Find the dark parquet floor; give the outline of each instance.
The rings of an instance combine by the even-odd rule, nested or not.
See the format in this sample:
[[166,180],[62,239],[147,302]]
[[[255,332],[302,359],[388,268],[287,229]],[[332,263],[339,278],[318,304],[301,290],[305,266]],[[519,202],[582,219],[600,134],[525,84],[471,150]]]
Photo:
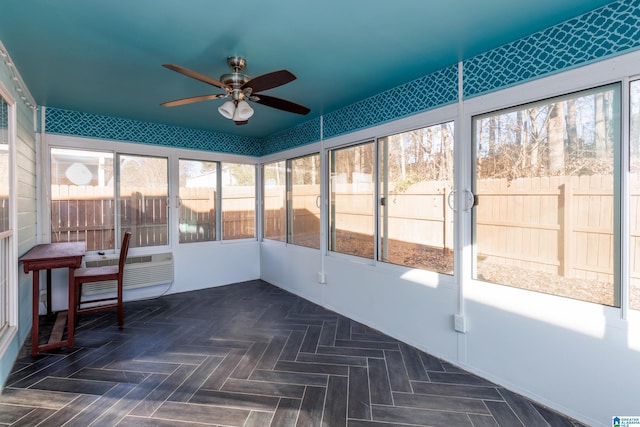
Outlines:
[[308,426],[347,427],[434,426],[504,427],[531,426],[574,427],[580,424],[494,384],[356,322],[261,281],[252,281],[215,288],[165,296],[156,299],[125,303],[125,328],[119,331],[114,313],[87,315],[80,317],[74,349],[59,349],[31,358],[28,343],[16,363],[0,398],[0,425],[23,426]]

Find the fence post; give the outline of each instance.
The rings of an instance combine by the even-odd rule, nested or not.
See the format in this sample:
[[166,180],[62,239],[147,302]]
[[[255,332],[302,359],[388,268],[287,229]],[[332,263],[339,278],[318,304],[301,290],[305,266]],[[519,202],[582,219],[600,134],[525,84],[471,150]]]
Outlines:
[[142,199],[142,195],[139,191],[135,191],[131,193],[130,204],[130,217],[131,221],[130,228],[132,232],[132,238],[137,246],[145,246],[142,237],[141,233],[142,229],[141,224],[142,215],[141,208]]
[[564,184],[560,185],[559,202],[559,210],[561,217],[559,221],[561,229],[558,234],[559,244],[560,268],[560,274],[568,278],[572,276],[572,241],[571,237],[572,229],[572,194],[570,178],[567,178]]

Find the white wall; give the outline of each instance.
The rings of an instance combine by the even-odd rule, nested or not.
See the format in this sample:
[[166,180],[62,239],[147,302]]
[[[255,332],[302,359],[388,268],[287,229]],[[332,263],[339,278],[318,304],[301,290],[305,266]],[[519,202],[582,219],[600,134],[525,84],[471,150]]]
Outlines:
[[[209,152],[199,152],[159,146],[153,146],[153,155],[166,156],[169,160],[169,193],[170,207],[169,244],[165,246],[134,248],[129,249],[129,256],[144,255],[154,253],[172,252],[174,259],[174,283],[129,290],[125,290],[124,297],[125,301],[157,297],[161,295],[183,292],[258,279],[260,275],[260,246],[256,239],[246,239],[178,244],[178,227],[177,208],[174,202],[178,193],[178,158],[254,164],[258,160],[251,157]],[[144,155],[149,154],[150,146],[143,144],[128,143],[70,136],[45,134],[43,147],[43,189],[49,188],[48,160],[50,147],[59,147],[85,149],[112,150],[123,153]],[[67,309],[67,270],[59,269],[52,272],[53,289],[52,294],[52,305],[54,310]],[[44,191],[45,195],[42,210],[42,241],[49,241],[50,220],[48,191]],[[91,258],[91,253],[85,259]]]
[[244,240],[242,241],[227,241],[207,243],[181,244],[174,250],[175,269],[174,273],[175,281],[169,293],[176,293],[258,279],[260,275],[260,246],[256,240]]
[[[25,253],[35,244],[37,223],[36,216],[36,154],[37,146],[34,125],[34,111],[21,100],[21,96],[25,96],[29,100],[33,100],[15,68],[7,66],[4,59],[0,57],[0,82],[16,101],[16,114],[17,124],[15,145],[16,165],[17,225],[14,230],[14,235],[17,239],[18,256]],[[30,331],[31,325],[31,275],[25,275],[23,270],[19,267],[17,289],[18,295],[17,312],[17,331],[0,357],[0,387],[4,384],[22,345]],[[17,84],[22,90],[21,94],[16,90]],[[0,42],[0,50],[4,52],[4,46]],[[11,62],[10,57],[6,60]]]
[[[330,253],[324,256],[325,250],[304,250],[288,245],[264,241],[261,246],[261,277],[267,281],[422,349],[590,425],[610,426],[612,416],[637,414],[640,410],[640,312],[623,308],[616,308],[471,280],[471,218],[469,212],[457,211],[456,277],[446,276]],[[628,82],[629,77],[640,72],[640,51],[461,102],[458,108],[444,108],[305,147],[310,152],[411,129],[445,120],[457,119],[456,153],[458,157],[456,183],[458,189],[471,188],[471,116],[478,114],[617,81]],[[467,325],[466,334],[454,331],[453,316],[462,312]],[[266,162],[293,157],[300,153],[292,151],[270,155],[262,160]],[[317,273],[324,267],[326,284],[318,283]],[[458,190],[459,207],[462,203],[463,192]],[[326,208],[322,218],[326,222]]]
[[333,254],[325,257],[325,284],[318,282],[318,273],[322,271],[320,251],[263,240],[261,248],[262,279],[268,282],[362,323],[391,335],[408,343],[429,350],[432,354],[451,360],[457,356],[456,335],[452,333],[452,314],[457,311],[457,286],[445,277],[439,284],[435,275],[425,271],[380,264],[375,266],[355,257]]
[[317,275],[321,270],[320,259],[318,250],[304,247],[289,245],[280,242],[265,240],[260,245],[260,265],[261,269],[260,276],[265,281],[299,295],[303,295],[307,299],[324,306],[324,287],[317,282]]
[[637,413],[640,408],[637,385],[640,381],[640,337],[638,333],[640,326],[640,313],[632,313],[629,319],[621,321],[618,309],[506,287],[477,282],[466,288],[466,315],[469,325],[464,344],[466,348],[466,365],[470,370],[592,425],[610,426],[612,416]]

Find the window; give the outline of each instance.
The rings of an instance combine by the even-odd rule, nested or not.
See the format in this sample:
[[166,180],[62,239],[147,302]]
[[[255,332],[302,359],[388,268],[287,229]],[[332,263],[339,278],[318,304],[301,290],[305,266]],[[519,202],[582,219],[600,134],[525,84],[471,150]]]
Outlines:
[[270,163],[263,165],[264,187],[263,195],[264,199],[263,232],[265,238],[302,246],[320,249],[320,157],[318,153],[297,158]]
[[614,220],[616,209],[614,199],[614,184],[618,179],[615,165],[619,164],[620,128],[620,85],[599,88],[475,117],[473,121],[474,135],[475,174],[474,189],[477,205],[473,210],[475,278],[494,283],[522,288],[608,305],[619,305],[619,293],[614,284]]
[[[114,154],[110,152],[90,151],[61,148],[51,148],[51,226],[52,242],[85,241],[88,251],[114,250],[117,246],[116,228],[121,232],[132,231],[131,247],[168,245],[168,189],[167,158],[121,154],[117,155],[118,168],[114,171]],[[117,207],[118,225],[115,220]]]
[[109,250],[115,248],[114,195],[114,155],[109,152],[89,151],[51,148],[51,228],[52,242],[86,241],[87,251]]
[[361,144],[329,151],[330,189],[330,212],[329,225],[330,233],[329,250],[341,253],[354,255],[374,259],[374,202],[375,188],[374,169],[375,165],[374,142],[368,142]]
[[453,275],[453,212],[447,204],[447,199],[453,188],[453,121],[412,131],[389,136],[379,139],[380,209],[378,259],[390,263],[425,269]]
[[318,153],[290,160],[291,199],[290,204],[290,231],[289,242],[296,245],[319,249],[320,245],[320,157]]
[[177,168],[176,179],[177,194],[170,196],[176,203],[169,203],[169,157],[165,157],[107,151],[52,147],[50,151],[51,209],[51,233],[53,242],[86,241],[87,251],[113,251],[118,249],[120,236],[126,231],[132,231],[130,248],[170,245],[170,212],[173,207],[177,216],[177,239],[179,243],[203,242],[227,239],[255,238],[255,166],[251,165],[192,159],[176,159]]
[[247,238],[255,238],[255,195],[256,169],[254,165],[244,164],[222,163],[222,227],[223,239],[227,240]]
[[640,81],[632,81],[630,87],[630,159],[629,190],[629,265],[628,269],[629,275],[629,286],[630,307],[636,310],[640,310]]
[[286,238],[286,217],[285,213],[286,201],[286,161],[280,161],[263,165],[264,183],[264,211],[263,228],[264,238],[285,242]]
[[121,234],[127,231],[132,231],[130,247],[140,247],[164,245],[168,245],[168,162],[167,158],[119,154],[118,158],[119,164],[119,213]]
[[15,320],[11,310],[17,303],[16,296],[17,280],[15,273],[17,265],[14,243],[14,237],[11,210],[15,208],[14,204],[13,189],[11,185],[12,177],[12,158],[10,150],[10,131],[14,124],[10,112],[10,106],[0,94],[0,357],[4,352],[7,342],[11,335],[8,331],[11,325]]
[[179,243],[210,241],[216,239],[216,230],[217,178],[218,162],[179,159]]
[[9,117],[8,113],[9,107],[4,98],[0,97],[0,234],[10,231],[10,226],[9,222],[10,214],[9,184],[10,180],[9,137]]

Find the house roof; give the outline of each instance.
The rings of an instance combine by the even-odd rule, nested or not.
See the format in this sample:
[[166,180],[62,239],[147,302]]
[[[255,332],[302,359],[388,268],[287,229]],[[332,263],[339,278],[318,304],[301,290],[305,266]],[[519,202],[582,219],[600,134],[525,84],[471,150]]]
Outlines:
[[[114,0],[95,2],[83,0],[4,0],[0,12],[0,39],[38,105],[250,137],[265,137],[397,86],[607,4],[611,0],[448,0],[328,0],[313,2],[294,0],[245,0],[241,2],[221,2],[205,0]],[[285,68],[298,77],[291,83],[269,90],[264,94],[290,100],[311,108],[309,115],[303,116],[253,104],[255,113],[246,126],[237,126],[217,113],[217,109],[224,101],[219,99],[169,108],[159,106],[163,101],[221,92],[216,88],[162,67],[166,63],[176,64],[217,79],[229,70],[225,59],[236,54],[247,59],[246,73],[253,77]]]

